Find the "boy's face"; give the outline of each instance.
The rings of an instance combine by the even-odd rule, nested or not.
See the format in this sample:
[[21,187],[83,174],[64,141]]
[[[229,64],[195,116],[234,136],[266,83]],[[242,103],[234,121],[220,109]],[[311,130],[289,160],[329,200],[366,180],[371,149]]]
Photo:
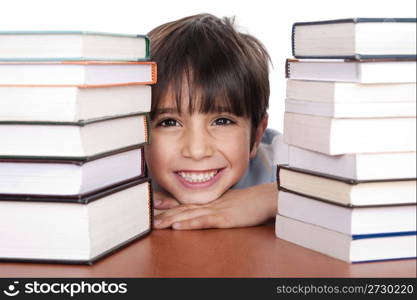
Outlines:
[[168,93],[164,100],[151,125],[152,130],[151,143],[147,148],[146,158],[153,179],[165,190],[182,203],[192,203],[201,204],[210,202],[217,199],[226,191],[239,181],[246,171],[250,158],[256,154],[256,150],[250,151],[251,124],[249,119],[228,113],[202,113],[196,112],[191,114],[185,109],[186,105],[182,105],[182,111],[180,115],[177,111],[173,97]]

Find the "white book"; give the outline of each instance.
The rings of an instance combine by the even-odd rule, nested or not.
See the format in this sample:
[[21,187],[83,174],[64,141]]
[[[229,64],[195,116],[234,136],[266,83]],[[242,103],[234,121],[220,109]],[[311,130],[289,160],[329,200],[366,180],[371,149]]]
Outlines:
[[416,179],[398,180],[364,181],[358,181],[341,178],[332,177],[327,174],[312,173],[308,170],[302,170],[284,166],[279,166],[277,176],[279,188],[302,195],[346,206],[370,206],[383,205],[416,204]]
[[107,62],[87,61],[83,62],[79,61],[65,61],[61,62],[0,62],[0,86],[69,86],[90,87],[128,85],[155,84],[156,80],[156,64],[152,62]]
[[416,82],[416,61],[366,61],[323,60],[287,60],[287,78],[299,80],[308,80],[321,81],[363,83],[385,83]]
[[359,103],[334,103],[316,102],[288,99],[285,100],[285,112],[318,116],[337,118],[365,118],[388,117],[416,117],[416,102],[403,102]]
[[416,152],[371,153],[357,153],[332,156],[294,146],[289,146],[289,157],[288,164],[292,167],[335,176],[356,180],[376,180],[391,179],[416,178]]
[[352,236],[300,221],[279,215],[276,216],[275,230],[276,236],[279,238],[337,259],[350,263],[365,262],[397,259],[416,258],[416,233],[412,234],[385,235],[371,237],[353,238]]
[[66,263],[86,263],[90,264],[150,232],[151,228],[151,216],[150,205],[152,200],[149,181],[145,179],[131,182],[83,198],[65,199],[29,199],[23,198],[19,200],[11,201],[0,198],[0,260]]
[[31,159],[0,159],[0,198],[8,194],[10,196],[14,194],[49,195],[62,196],[87,194],[125,181],[140,177],[144,175],[144,166],[143,147],[136,146],[108,153],[104,156],[94,157],[89,157],[82,160],[68,159],[52,160],[47,158]]
[[115,115],[129,114],[135,112],[149,112],[151,103],[151,86],[145,85],[133,85],[129,86],[121,86],[90,88],[68,87],[0,87],[0,121],[45,121],[68,122],[98,118]]
[[42,157],[46,156],[55,157],[79,157],[92,156],[127,147],[144,143],[148,141],[148,122],[146,113],[132,114],[75,122],[26,122],[0,121],[0,141],[8,141],[0,143],[0,156],[6,157],[9,156],[31,156]]
[[354,236],[368,234],[392,233],[399,232],[416,232],[416,205],[377,206],[371,207],[348,207],[317,200],[309,197],[303,196],[289,192],[279,191],[278,196],[278,214],[289,218],[319,226],[348,235]]
[[415,57],[416,53],[416,18],[354,18],[352,19],[344,19],[310,22],[298,22],[293,25],[292,46],[293,54],[297,57],[353,57],[357,58],[368,57]]
[[86,31],[0,31],[0,60],[24,60],[28,61],[45,60],[109,60],[118,61],[123,60],[127,61],[146,60],[149,56],[149,39],[143,35],[124,34]]
[[284,141],[290,145],[296,146],[330,155],[335,155],[352,153],[399,152],[416,151],[416,117],[390,118],[333,118],[291,113],[285,113],[284,122]]
[[299,80],[294,80],[288,79],[286,89],[286,98],[296,100],[304,101],[345,104],[351,104],[383,103],[416,102],[416,82],[406,83],[393,83],[371,84],[367,84],[343,82],[321,81]]

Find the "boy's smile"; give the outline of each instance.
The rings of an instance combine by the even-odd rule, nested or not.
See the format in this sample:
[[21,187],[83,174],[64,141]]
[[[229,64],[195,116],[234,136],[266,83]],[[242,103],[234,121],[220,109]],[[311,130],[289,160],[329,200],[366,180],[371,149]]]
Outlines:
[[163,106],[157,112],[152,122],[152,142],[147,148],[146,158],[152,178],[165,190],[182,203],[193,203],[198,204],[207,203],[217,199],[225,192],[239,181],[244,174],[248,165],[250,157],[254,155],[250,150],[251,125],[249,119],[225,112],[190,113],[186,110],[179,113],[171,107]]
[[180,178],[180,182],[181,182],[188,187],[192,188],[195,187],[200,187],[204,186],[206,187],[214,183],[219,177],[220,173],[222,169],[218,169],[214,170],[196,171],[187,170],[183,170],[175,172]]

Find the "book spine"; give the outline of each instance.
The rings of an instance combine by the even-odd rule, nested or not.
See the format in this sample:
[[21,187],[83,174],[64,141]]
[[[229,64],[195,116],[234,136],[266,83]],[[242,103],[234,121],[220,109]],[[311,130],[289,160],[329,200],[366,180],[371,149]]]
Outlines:
[[[150,46],[150,40],[148,36],[141,36],[145,38],[146,48],[146,52],[145,56],[146,54],[145,60],[149,60],[151,55]],[[138,37],[141,37],[139,34]]]
[[280,180],[280,173],[281,165],[278,164],[277,167],[276,173],[276,177],[277,187],[279,191],[281,189]]
[[153,180],[149,179],[148,189],[149,197],[148,196],[149,202],[148,201],[149,211],[149,221],[150,227],[152,230],[153,226],[154,217],[153,210],[154,210],[153,203],[153,194],[152,181]]
[[156,84],[157,82],[157,64],[154,62],[150,63],[152,64],[152,83],[150,84]]
[[415,23],[417,19],[415,18],[355,18],[354,21],[356,23],[373,23],[377,22],[378,23]]
[[414,236],[416,235],[416,231],[404,231],[402,232],[390,232],[382,233],[366,234],[362,234],[352,235],[352,239],[355,240],[365,239],[374,238],[388,237],[405,236]]
[[286,79],[290,78],[290,59],[286,59],[285,66],[285,78],[288,78]]
[[358,54],[347,56],[321,56],[317,55],[315,56],[311,56],[295,55],[293,52],[293,56],[298,59],[342,59],[350,61],[377,61],[408,60],[416,60],[417,56],[417,55],[366,55]]
[[292,29],[291,36],[291,40],[292,56],[295,57],[296,57],[295,50],[295,38],[296,24],[293,24]]
[[150,117],[148,113],[147,113],[144,118],[144,122],[145,136],[145,140],[147,144],[150,144],[151,140],[151,136],[150,121]]
[[96,118],[81,120],[73,122],[65,121],[61,122],[59,121],[0,121],[0,125],[4,124],[7,125],[31,125],[36,126],[36,125],[40,126],[44,125],[63,126],[74,126],[83,127],[90,124],[108,121],[112,120],[132,117],[139,116],[144,116],[145,120],[149,114],[146,112],[133,112],[131,113],[121,114],[117,115],[100,117]]
[[297,22],[293,25],[294,27],[299,26],[319,25],[333,24],[344,23],[355,23],[356,21],[356,19],[352,18],[348,18],[346,19],[327,20],[319,21],[301,22]]
[[136,149],[143,148],[146,143],[137,144],[105,152],[90,156],[70,157],[71,156],[66,157],[50,156],[16,156],[0,155],[0,162],[14,162],[45,163],[66,163],[70,164],[81,165],[87,162],[96,160],[112,155],[118,154],[124,152],[130,151]]
[[75,203],[85,205],[109,195],[113,194],[120,191],[146,182],[150,183],[150,178],[144,177],[144,174],[140,174],[142,175],[136,177],[124,180],[124,181],[115,183],[89,192],[85,194],[69,195],[38,195],[16,194],[0,194],[0,201],[6,201],[29,202],[45,202],[68,203]]
[[379,23],[383,22],[385,23],[389,22],[394,23],[415,23],[417,19],[415,18],[347,18],[347,19],[325,20],[321,21],[301,22],[297,22],[292,26],[298,26],[319,25],[333,24],[344,23]]
[[414,181],[417,179],[415,178],[403,178],[383,179],[361,180],[354,179],[337,176],[310,170],[302,169],[293,167],[286,165],[279,165],[279,169],[285,169],[294,172],[296,172],[312,176],[325,178],[331,180],[342,182],[343,182],[350,185],[355,185],[363,183],[391,182],[396,181],[394,182],[407,181]]

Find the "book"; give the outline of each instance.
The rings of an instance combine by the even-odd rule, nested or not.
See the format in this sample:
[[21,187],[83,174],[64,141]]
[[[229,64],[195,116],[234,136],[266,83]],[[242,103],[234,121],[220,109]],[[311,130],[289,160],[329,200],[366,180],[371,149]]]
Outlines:
[[0,260],[79,264],[91,264],[147,234],[151,231],[152,217],[152,195],[150,182],[147,178],[128,182],[97,193],[88,195],[82,198],[72,198],[51,199],[47,197],[43,199],[29,200],[22,198],[14,201],[0,198]]
[[369,235],[382,236],[388,233],[405,232],[416,232],[416,205],[375,206],[373,207],[361,207],[357,206],[351,207],[344,206],[318,200],[289,192],[279,191],[278,199],[278,214],[293,219],[318,226],[345,234],[353,236],[353,238],[363,235]]
[[416,152],[416,117],[388,118],[333,118],[300,114],[290,113],[286,112],[284,116],[284,140],[287,144],[319,152],[330,155],[334,155],[354,153],[391,152]]
[[388,103],[416,102],[416,82],[406,83],[394,83],[372,84],[366,84],[343,82],[320,81],[298,80],[294,80],[288,79],[286,87],[286,98],[294,100],[307,101],[316,103],[353,104]]
[[134,178],[142,178],[145,174],[145,166],[143,152],[143,146],[138,145],[114,151],[101,155],[82,158],[61,158],[58,160],[52,160],[47,157],[34,159],[21,158],[16,158],[0,159],[0,197],[23,197],[23,195],[39,195],[70,196],[87,194]]
[[337,103],[315,102],[298,100],[286,99],[285,104],[285,112],[335,118],[371,118],[394,117],[416,117],[416,102],[383,102],[379,103],[375,102],[371,103]]
[[277,169],[277,175],[278,189],[295,193],[299,195],[346,206],[374,206],[383,205],[416,204],[416,178],[398,180],[386,180],[360,181],[331,176],[327,174],[314,173],[309,170],[302,170],[280,165]]
[[299,169],[309,170],[313,172],[322,173],[334,176],[355,180],[382,180],[386,179],[391,180],[399,179],[416,178],[416,152],[369,153],[356,153],[332,156],[294,146],[289,146],[288,150],[289,154],[288,162],[289,166]]
[[134,85],[143,84],[154,84],[156,81],[156,64],[153,62],[138,62],[94,61],[63,61],[59,62],[0,62],[0,86],[68,86],[89,87],[112,86]]
[[337,259],[350,263],[366,262],[386,260],[403,259],[416,258],[416,233],[406,233],[388,234],[384,236],[367,236],[355,237],[335,231],[279,215],[276,215],[275,232],[277,237],[279,238]]
[[55,60],[59,61],[68,60],[103,60],[128,61],[147,60],[149,57],[149,40],[147,36],[143,35],[123,34],[86,31],[0,31],[0,60],[5,61],[15,61],[19,60],[26,61]]
[[33,157],[43,157],[48,156],[52,159],[67,157],[84,157],[97,155],[123,148],[148,142],[149,122],[147,113],[134,113],[125,115],[111,116],[102,118],[85,120],[76,122],[36,122],[14,121],[0,121],[0,140],[8,143],[0,143],[0,157],[4,158],[22,156],[26,158]]
[[392,57],[416,57],[416,18],[354,18],[350,19],[343,19],[313,22],[302,22],[294,23],[292,29],[292,48],[293,56],[300,58],[316,58],[320,57],[335,58],[369,58]]
[[286,77],[290,79],[341,82],[362,83],[399,83],[416,82],[416,60],[352,60],[300,60],[288,59],[286,63]]
[[67,87],[0,87],[0,121],[41,121],[72,122],[109,116],[127,114],[133,112],[149,112],[151,103],[151,86],[145,85],[120,86],[91,88]]

